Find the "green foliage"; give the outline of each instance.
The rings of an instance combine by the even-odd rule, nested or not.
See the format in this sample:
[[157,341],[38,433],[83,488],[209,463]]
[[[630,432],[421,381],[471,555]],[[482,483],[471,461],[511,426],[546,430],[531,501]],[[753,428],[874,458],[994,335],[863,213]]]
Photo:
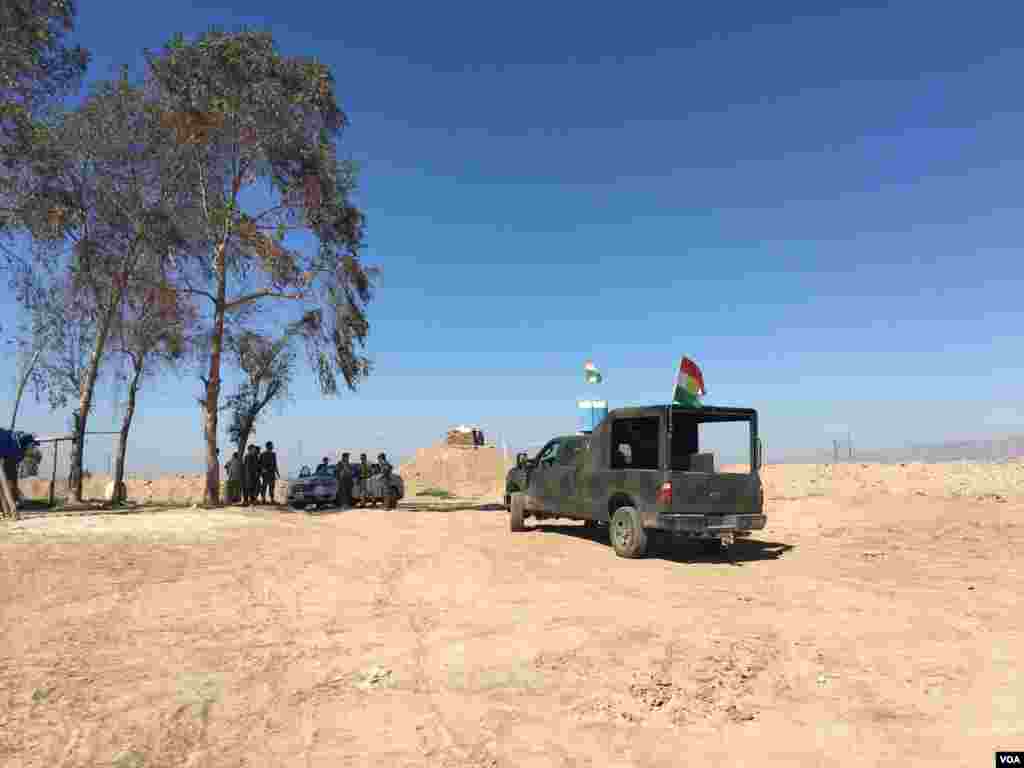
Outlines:
[[[325,394],[337,392],[339,375],[351,390],[371,371],[370,361],[359,353],[370,330],[365,314],[377,271],[363,265],[359,256],[365,233],[364,217],[351,200],[355,189],[355,169],[338,159],[336,146],[347,120],[336,99],[333,76],[325,65],[308,58],[282,56],[268,32],[227,33],[214,30],[191,42],[177,35],[159,52],[147,52],[151,91],[160,108],[163,126],[172,132],[176,162],[201,200],[201,225],[194,229],[193,251],[202,262],[193,273],[194,286],[206,282],[204,295],[217,307],[218,284],[224,283],[227,298],[221,307],[235,331],[245,330],[252,304],[274,301],[290,334],[305,345],[309,362]],[[261,181],[270,184],[275,204],[266,211],[244,210],[238,194],[244,186]],[[303,229],[319,241],[313,249],[297,249],[289,245],[288,234]],[[319,319],[314,323],[305,322],[313,314]]]
[[[38,146],[46,137],[47,108],[53,107],[58,98],[77,86],[87,66],[90,55],[80,47],[70,48],[65,44],[65,36],[73,27],[75,4],[72,0],[0,0],[0,235],[6,240],[22,227],[17,212],[17,199],[20,188],[31,171],[30,163],[38,157]],[[2,242],[0,248],[9,269],[20,266],[14,252]]]
[[30,117],[50,100],[76,85],[84,74],[90,55],[80,47],[68,48],[64,37],[72,30],[76,8],[75,0],[4,0],[0,5],[0,106],[0,120],[14,120],[20,117]]
[[232,416],[227,429],[230,440],[240,451],[244,449],[261,415],[270,404],[283,402],[288,396],[290,385],[294,376],[296,359],[289,334],[275,340],[250,332],[244,332],[238,338],[230,340],[230,346],[236,357],[235,362],[244,375],[240,387],[226,400]]
[[33,343],[44,344],[46,350],[31,373],[29,379],[38,401],[45,396],[52,410],[61,409],[76,401],[82,391],[95,341],[96,327],[95,318],[86,304],[81,301],[81,294],[75,289],[70,275],[65,274],[46,281],[39,280],[26,287],[22,297],[29,316],[30,333]]

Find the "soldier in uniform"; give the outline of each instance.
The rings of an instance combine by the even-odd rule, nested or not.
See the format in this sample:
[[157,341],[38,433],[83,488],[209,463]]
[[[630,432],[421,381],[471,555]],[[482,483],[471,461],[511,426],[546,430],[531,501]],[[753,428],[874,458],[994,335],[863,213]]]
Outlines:
[[274,496],[276,482],[280,475],[277,463],[276,456],[272,442],[268,441],[266,444],[266,449],[262,454],[260,458],[260,468],[262,477],[262,481],[260,490],[261,498],[261,502],[265,504],[265,498],[269,495],[271,505],[275,503]]
[[254,445],[250,445],[247,450],[247,454],[244,461],[244,505],[247,506],[255,505],[256,496],[260,480],[260,474],[259,451],[258,447]]
[[344,452],[336,468],[336,473],[338,481],[338,494],[337,503],[340,508],[350,508],[353,504],[352,494],[353,486],[353,476],[352,472],[353,468],[349,459],[350,453]]
[[241,491],[243,468],[243,461],[236,450],[225,466],[227,477],[227,488],[228,502],[233,504],[238,502],[241,495]]
[[381,452],[378,456],[378,463],[381,471],[385,476],[389,478],[393,469],[384,452]]
[[357,468],[357,475],[361,495],[366,495],[366,481],[371,475],[371,469],[368,462],[367,454],[363,453],[360,456],[360,462]]

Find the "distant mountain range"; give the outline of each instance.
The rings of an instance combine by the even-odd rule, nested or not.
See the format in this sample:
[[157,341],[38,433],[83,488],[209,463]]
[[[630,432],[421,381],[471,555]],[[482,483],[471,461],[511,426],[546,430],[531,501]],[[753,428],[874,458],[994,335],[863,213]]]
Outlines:
[[[878,450],[858,450],[855,444],[852,462],[871,463],[893,463],[912,462],[935,463],[957,461],[1002,462],[1024,457],[1024,435],[1012,435],[1004,438],[953,441],[936,444],[911,444],[901,448]],[[831,463],[835,461],[833,451],[825,449],[809,456],[774,459],[769,455],[768,460],[772,463]],[[840,446],[840,463],[851,461],[845,446]]]

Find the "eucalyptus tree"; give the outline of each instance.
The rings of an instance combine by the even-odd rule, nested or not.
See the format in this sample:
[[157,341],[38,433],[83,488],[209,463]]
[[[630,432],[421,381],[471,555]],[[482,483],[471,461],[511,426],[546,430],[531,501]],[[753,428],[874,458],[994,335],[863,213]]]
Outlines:
[[160,112],[146,101],[143,90],[123,79],[99,84],[79,108],[65,114],[44,132],[37,171],[20,194],[20,214],[39,254],[34,259],[31,280],[38,281],[42,273],[61,284],[69,282],[76,306],[92,319],[91,348],[77,395],[75,433],[71,456],[72,497],[81,502],[82,446],[110,336],[128,295],[141,278],[138,272],[144,256],[166,261],[184,250],[188,199],[176,184],[173,162],[168,161],[171,132],[160,119]]
[[[200,403],[203,413],[207,463],[205,502],[219,503],[218,427],[226,335],[242,333],[257,314],[267,324],[291,329],[302,346],[323,394],[336,394],[340,377],[351,391],[371,370],[370,361],[360,353],[370,329],[364,308],[371,299],[376,270],[361,263],[365,218],[354,203],[355,169],[350,162],[339,160],[337,143],[347,120],[336,98],[334,80],[327,66],[310,58],[282,56],[269,33],[211,31],[188,43],[180,34],[159,52],[147,52],[151,90],[177,138],[179,171],[189,175],[199,212],[199,227],[190,234],[199,261],[183,265],[174,278],[203,305],[205,344]],[[301,247],[293,236],[300,231],[312,245]]]
[[126,295],[123,310],[118,314],[112,353],[120,355],[125,364],[119,373],[127,385],[124,409],[117,439],[114,468],[114,503],[124,501],[124,482],[128,440],[142,387],[147,380],[159,379],[169,373],[180,374],[182,365],[187,361],[195,320],[194,309],[177,287],[162,280],[156,264],[150,263],[148,272],[143,268],[138,271],[140,278]]

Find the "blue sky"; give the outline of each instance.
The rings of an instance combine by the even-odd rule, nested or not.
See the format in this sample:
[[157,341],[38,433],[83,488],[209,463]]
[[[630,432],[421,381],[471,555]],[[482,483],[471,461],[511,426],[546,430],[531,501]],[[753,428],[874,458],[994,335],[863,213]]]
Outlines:
[[[1012,4],[846,3],[842,12],[820,2],[618,5],[567,3],[326,4],[318,2],[163,3],[127,16],[118,1],[83,2],[75,38],[94,52],[91,79],[112,77],[123,62],[142,73],[141,49],[159,47],[174,33],[245,25],[270,28],[285,54],[313,55],[330,65],[352,124],[340,146],[362,166],[359,200],[369,216],[367,261],[382,266],[368,349],[377,371],[357,393],[323,400],[309,377],[297,382],[294,401],[267,418],[255,437],[274,440],[286,462],[296,466],[299,440],[306,460],[342,447],[403,456],[438,440],[454,423],[478,423],[517,450],[576,427],[576,397],[597,394],[613,406],[666,400],[678,356],[685,353],[702,364],[712,403],[758,407],[769,459],[823,449],[848,428],[864,448],[1024,432],[1021,344],[1024,224],[1021,214],[1024,120],[1019,84],[1024,61],[1019,32],[1024,13]],[[196,377],[163,380],[142,394],[129,469],[189,471],[200,468],[202,448]],[[38,432],[63,431],[68,416],[28,402],[18,424]],[[581,364],[591,357],[606,376],[601,388],[584,388]],[[108,387],[91,428],[114,428]],[[87,462],[104,471],[108,450],[97,437],[87,450]],[[5,295],[4,326],[17,315]]]

